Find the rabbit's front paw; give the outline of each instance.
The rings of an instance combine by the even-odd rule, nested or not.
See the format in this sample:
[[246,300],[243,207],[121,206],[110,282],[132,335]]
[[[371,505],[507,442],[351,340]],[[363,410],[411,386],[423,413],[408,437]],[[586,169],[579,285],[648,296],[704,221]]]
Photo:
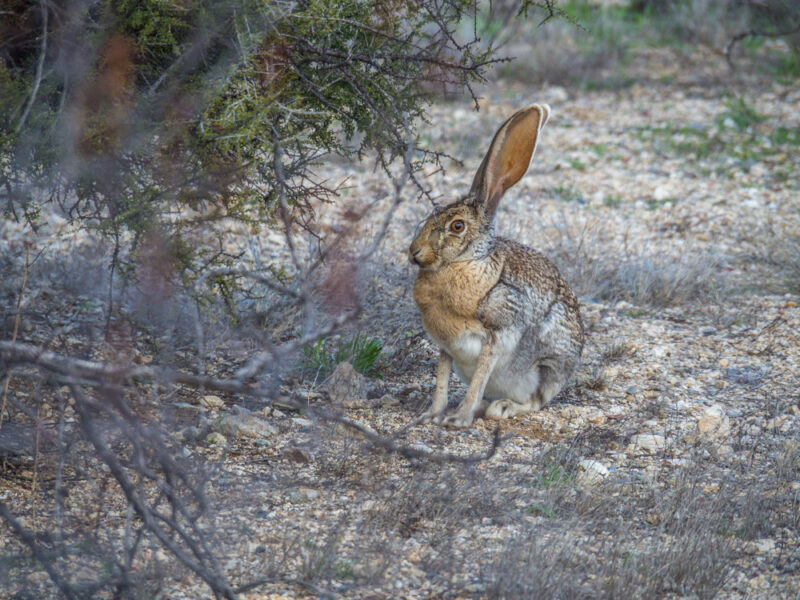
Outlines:
[[443,422],[444,426],[448,427],[461,429],[471,427],[473,420],[473,415],[464,413],[457,411],[445,418]]

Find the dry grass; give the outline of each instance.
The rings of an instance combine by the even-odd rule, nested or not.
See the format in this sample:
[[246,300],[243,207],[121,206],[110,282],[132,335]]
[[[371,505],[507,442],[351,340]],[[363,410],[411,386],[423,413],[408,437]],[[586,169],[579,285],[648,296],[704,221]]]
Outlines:
[[657,308],[684,305],[699,300],[713,297],[725,283],[719,267],[724,258],[712,252],[682,249],[681,253],[668,247],[643,249],[618,247],[613,241],[607,240],[595,229],[587,226],[579,228],[565,220],[549,230],[557,235],[543,244],[542,250],[559,268],[579,296],[611,303],[626,301],[637,305]]

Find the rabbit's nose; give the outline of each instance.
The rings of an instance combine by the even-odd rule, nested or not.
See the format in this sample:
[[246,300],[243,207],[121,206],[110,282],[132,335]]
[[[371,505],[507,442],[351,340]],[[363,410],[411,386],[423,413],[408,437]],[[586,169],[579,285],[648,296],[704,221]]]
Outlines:
[[409,258],[411,262],[418,265],[420,264],[417,259],[417,258],[421,251],[421,249],[412,252],[410,249],[409,254]]

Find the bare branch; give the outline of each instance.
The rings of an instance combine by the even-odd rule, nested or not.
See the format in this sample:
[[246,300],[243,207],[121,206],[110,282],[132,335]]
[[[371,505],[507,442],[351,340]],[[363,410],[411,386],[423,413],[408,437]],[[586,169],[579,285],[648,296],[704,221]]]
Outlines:
[[45,60],[47,52],[48,26],[48,8],[45,1],[40,2],[42,17],[42,33],[40,54],[38,59],[32,88],[28,102],[15,129],[15,133],[19,134],[26,122],[33,105],[35,102],[41,83]]
[[751,37],[762,37],[777,38],[789,36],[800,32],[800,23],[795,26],[781,31],[768,31],[752,28],[741,32],[733,36],[729,41],[725,49],[724,54],[726,60],[731,70],[735,70],[735,66],[732,53],[736,45],[744,39]]
[[[271,403],[267,388],[257,385],[250,385],[245,382],[259,372],[268,364],[269,354],[261,357],[239,370],[237,379],[220,379],[207,376],[199,376],[164,368],[137,366],[127,368],[66,357],[28,345],[0,341],[0,364],[33,364],[53,372],[84,380],[90,380],[100,384],[121,385],[124,381],[133,384],[135,379],[157,382],[166,385],[178,383],[197,389],[208,389],[234,393],[249,394]],[[383,436],[365,425],[320,407],[315,407],[290,399],[281,399],[281,403],[287,407],[311,412],[322,420],[339,423],[361,434],[372,445],[410,459],[424,459],[435,463],[453,462],[471,464],[487,460],[493,456],[500,442],[499,429],[495,431],[491,447],[482,455],[465,457],[460,455],[431,453],[414,448],[398,445],[394,440],[395,436]],[[80,393],[86,402],[90,402],[73,382],[69,382],[73,393]],[[128,410],[119,404],[119,410]]]

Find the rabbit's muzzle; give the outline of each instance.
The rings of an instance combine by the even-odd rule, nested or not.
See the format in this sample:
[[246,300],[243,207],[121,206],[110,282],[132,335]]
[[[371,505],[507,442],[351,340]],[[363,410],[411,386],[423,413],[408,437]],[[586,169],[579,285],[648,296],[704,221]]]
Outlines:
[[435,263],[437,259],[436,255],[429,243],[424,243],[418,238],[412,242],[409,248],[408,254],[410,262],[422,268],[429,267]]

